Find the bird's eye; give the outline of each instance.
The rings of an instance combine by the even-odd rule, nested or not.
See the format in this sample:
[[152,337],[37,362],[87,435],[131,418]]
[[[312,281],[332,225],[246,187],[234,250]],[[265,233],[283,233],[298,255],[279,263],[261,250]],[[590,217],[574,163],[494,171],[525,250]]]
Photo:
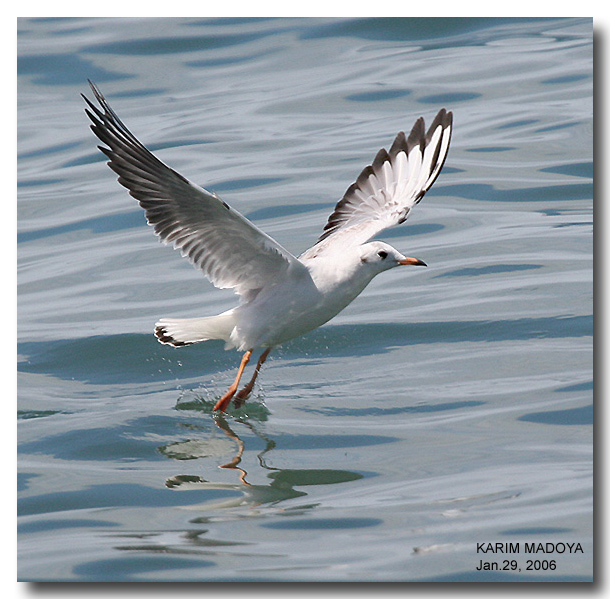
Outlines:
[[385,251],[382,250],[378,252],[378,256],[383,260],[387,259],[388,253]]

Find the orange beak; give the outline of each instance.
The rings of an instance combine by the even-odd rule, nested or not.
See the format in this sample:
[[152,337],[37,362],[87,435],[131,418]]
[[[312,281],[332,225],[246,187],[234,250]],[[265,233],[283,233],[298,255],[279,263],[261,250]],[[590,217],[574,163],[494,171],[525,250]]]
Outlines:
[[409,257],[405,257],[404,259],[398,261],[399,264],[404,265],[425,266],[427,266],[427,264],[421,260],[420,260],[416,258]]

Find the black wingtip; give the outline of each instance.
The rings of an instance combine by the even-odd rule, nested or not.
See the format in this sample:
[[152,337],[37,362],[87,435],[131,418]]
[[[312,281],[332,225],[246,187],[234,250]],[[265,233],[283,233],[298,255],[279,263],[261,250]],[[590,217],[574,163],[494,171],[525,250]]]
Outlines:
[[96,96],[97,97],[102,95],[98,87],[92,80],[88,79],[87,80],[87,81],[91,89]]
[[422,148],[425,147],[425,133],[426,135],[424,118],[420,116],[416,121],[412,128],[410,133],[406,140],[407,154],[410,154],[411,149],[417,145],[418,145]]
[[[99,92],[99,90],[96,85],[91,79],[87,78],[87,82],[92,92],[97,96],[96,92],[100,93]],[[84,99],[88,99],[84,96],[85,95],[81,93],[81,95]]]

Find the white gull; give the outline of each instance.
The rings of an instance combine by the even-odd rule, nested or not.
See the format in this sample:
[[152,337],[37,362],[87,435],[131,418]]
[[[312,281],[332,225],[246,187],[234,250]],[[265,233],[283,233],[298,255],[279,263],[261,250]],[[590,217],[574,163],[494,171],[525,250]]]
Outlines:
[[[155,157],[124,125],[95,85],[89,82],[100,108],[83,96],[91,110],[86,109],[94,133],[105,145],[98,148],[110,158],[109,167],[119,175],[118,180],[146,211],[147,220],[161,240],[174,246],[218,288],[232,288],[240,297],[240,305],[217,316],[185,319],[163,318],[156,323],[155,333],[159,341],[176,347],[214,339],[224,340],[226,349],[235,348],[244,353],[234,382],[216,404],[214,410],[225,411],[232,399],[237,407],[250,395],[261,367],[272,348],[323,325],[350,304],[377,274],[400,265],[426,265],[420,260],[405,256],[386,243],[369,240],[384,229],[402,223],[438,177],[446,158],[452,133],[452,113],[441,108],[426,133],[423,117],[417,119],[408,137],[400,131],[388,152],[381,148],[372,163],[364,169],[337,204],[317,242],[297,258],[213,193],[194,184]],[[250,382],[237,392],[241,377],[254,349],[264,348]]]

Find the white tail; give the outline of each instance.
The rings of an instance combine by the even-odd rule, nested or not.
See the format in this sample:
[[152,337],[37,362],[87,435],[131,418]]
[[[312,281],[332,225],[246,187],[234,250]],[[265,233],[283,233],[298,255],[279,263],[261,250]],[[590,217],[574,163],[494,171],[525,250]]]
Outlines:
[[231,333],[235,325],[235,319],[233,309],[216,316],[190,319],[179,319],[163,318],[156,323],[155,334],[160,342],[177,347],[214,339],[218,339],[229,342]]

